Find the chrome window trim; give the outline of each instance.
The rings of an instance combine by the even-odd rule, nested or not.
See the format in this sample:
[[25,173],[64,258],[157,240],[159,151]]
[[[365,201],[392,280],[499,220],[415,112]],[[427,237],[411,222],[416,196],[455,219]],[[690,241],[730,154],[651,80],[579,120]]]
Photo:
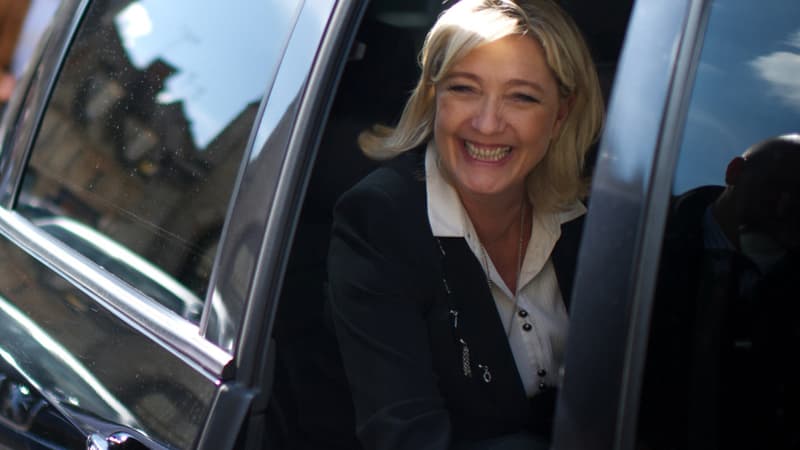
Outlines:
[[[652,277],[637,285],[636,276],[647,271],[645,251],[651,251],[654,241],[645,219],[657,220],[661,205],[647,205],[655,183],[662,181],[663,174],[655,173],[657,153],[660,145],[669,145],[664,139],[665,114],[671,113],[669,95],[676,83],[677,72],[689,24],[688,19],[693,0],[637,0],[633,9],[612,91],[607,122],[600,145],[583,240],[580,248],[570,313],[570,335],[566,353],[564,385],[558,400],[553,449],[628,449],[631,443],[627,434],[632,424],[627,416],[638,404],[638,389],[626,386],[637,372],[627,364],[640,364],[636,336],[649,314],[649,302],[637,304],[652,286]],[[613,257],[614,264],[608,264],[608,257]]]
[[228,376],[231,369],[232,356],[200,336],[198,327],[159,304],[124,282],[99,267],[93,262],[40,229],[16,212],[0,208],[0,233],[15,245],[88,294],[100,305],[186,363],[196,368],[211,381],[215,382]]

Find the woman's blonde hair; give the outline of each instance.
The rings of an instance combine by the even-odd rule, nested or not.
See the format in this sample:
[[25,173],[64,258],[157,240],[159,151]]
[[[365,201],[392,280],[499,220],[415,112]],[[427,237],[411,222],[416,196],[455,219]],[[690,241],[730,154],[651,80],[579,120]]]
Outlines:
[[435,87],[458,61],[478,46],[498,40],[510,35],[529,35],[538,41],[543,48],[547,63],[558,83],[560,96],[568,102],[570,109],[558,135],[554,137],[545,156],[528,177],[528,191],[531,199],[538,208],[551,211],[566,208],[585,195],[588,182],[583,175],[584,158],[589,148],[597,139],[603,118],[603,104],[600,86],[594,64],[582,35],[571,18],[551,0],[461,0],[441,14],[427,35],[420,57],[421,75],[406,104],[396,127],[377,125],[359,136],[359,145],[366,155],[375,159],[387,159],[419,146],[432,138],[435,112]]

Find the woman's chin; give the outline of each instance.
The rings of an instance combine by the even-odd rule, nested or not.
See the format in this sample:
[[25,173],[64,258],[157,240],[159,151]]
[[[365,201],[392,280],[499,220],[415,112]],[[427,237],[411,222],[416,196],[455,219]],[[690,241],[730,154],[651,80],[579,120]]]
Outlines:
[[511,190],[506,184],[497,182],[499,181],[495,179],[493,180],[482,181],[470,180],[461,184],[461,188],[459,190],[463,194],[478,197],[498,197],[503,196]]

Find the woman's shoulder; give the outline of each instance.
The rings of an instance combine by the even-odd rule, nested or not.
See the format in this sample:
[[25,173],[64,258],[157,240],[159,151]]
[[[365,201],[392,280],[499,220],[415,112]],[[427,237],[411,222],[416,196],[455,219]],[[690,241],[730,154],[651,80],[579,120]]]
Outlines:
[[361,254],[375,253],[391,259],[399,267],[413,268],[415,277],[430,270],[430,264],[435,264],[436,245],[427,217],[424,172],[424,151],[421,157],[412,150],[393,159],[371,173],[342,195],[334,210],[331,251],[333,255],[350,254],[353,246],[363,246],[371,251],[359,250]]
[[435,241],[427,217],[427,210],[424,171],[424,152],[415,149],[404,153],[385,163],[364,178],[341,196],[334,209],[334,236],[351,234],[368,241],[392,253],[401,254],[427,254],[429,248],[435,248]]
[[361,202],[376,202],[386,206],[393,205],[413,209],[424,208],[426,199],[425,192],[424,147],[407,151],[384,163],[370,173],[342,195],[338,203]]

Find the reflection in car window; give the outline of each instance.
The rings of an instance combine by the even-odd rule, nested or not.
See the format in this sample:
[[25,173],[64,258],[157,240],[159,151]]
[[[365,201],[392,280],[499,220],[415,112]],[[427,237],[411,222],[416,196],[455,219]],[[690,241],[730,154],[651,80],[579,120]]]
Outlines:
[[[0,367],[5,368],[0,373],[0,382],[4,381],[9,373],[36,374],[36,389],[40,390],[47,400],[64,408],[69,408],[97,415],[132,428],[141,428],[135,415],[74,355],[69,351],[56,339],[50,335],[4,297],[0,296],[0,320],[4,324],[0,329],[0,342],[15,342],[13,346],[4,347],[0,360]],[[6,396],[2,414],[17,418],[29,412],[33,417],[39,411],[13,411]]]
[[[768,7],[743,0],[717,0],[712,7],[692,94],[677,168],[662,249],[640,411],[639,441],[652,449],[693,448],[714,449],[797,448],[800,438],[800,366],[794,357],[800,349],[800,308],[795,280],[800,273],[800,133],[800,24],[800,4],[793,0],[774,2]],[[743,22],[758,32],[742,33]]]
[[[293,2],[257,3],[244,0],[175,2],[144,1],[92,2],[68,55],[38,133],[16,209],[36,222],[50,224],[43,228],[154,299],[193,322],[198,323],[208,283],[210,271],[234,183],[262,96],[279,59],[291,23],[281,23],[269,8],[294,8]],[[108,238],[113,245],[91,245]],[[270,29],[272,39],[264,39],[263,29]],[[132,254],[123,262],[116,254]]]
[[52,235],[89,258],[111,273],[131,283],[144,293],[170,309],[195,322],[199,321],[202,310],[202,302],[196,295],[174,279],[133,252],[111,240],[89,227],[65,217],[34,220],[35,224]]
[[[714,1],[691,101],[683,147],[696,150],[681,155],[675,181],[675,192],[684,192],[699,185],[724,184],[724,168],[728,161],[750,145],[771,136],[798,131],[798,116],[800,112],[800,35],[800,3],[789,0],[782,0],[768,7],[756,5],[746,0]],[[756,33],[742,33],[741,26],[743,19],[747,22]]]

